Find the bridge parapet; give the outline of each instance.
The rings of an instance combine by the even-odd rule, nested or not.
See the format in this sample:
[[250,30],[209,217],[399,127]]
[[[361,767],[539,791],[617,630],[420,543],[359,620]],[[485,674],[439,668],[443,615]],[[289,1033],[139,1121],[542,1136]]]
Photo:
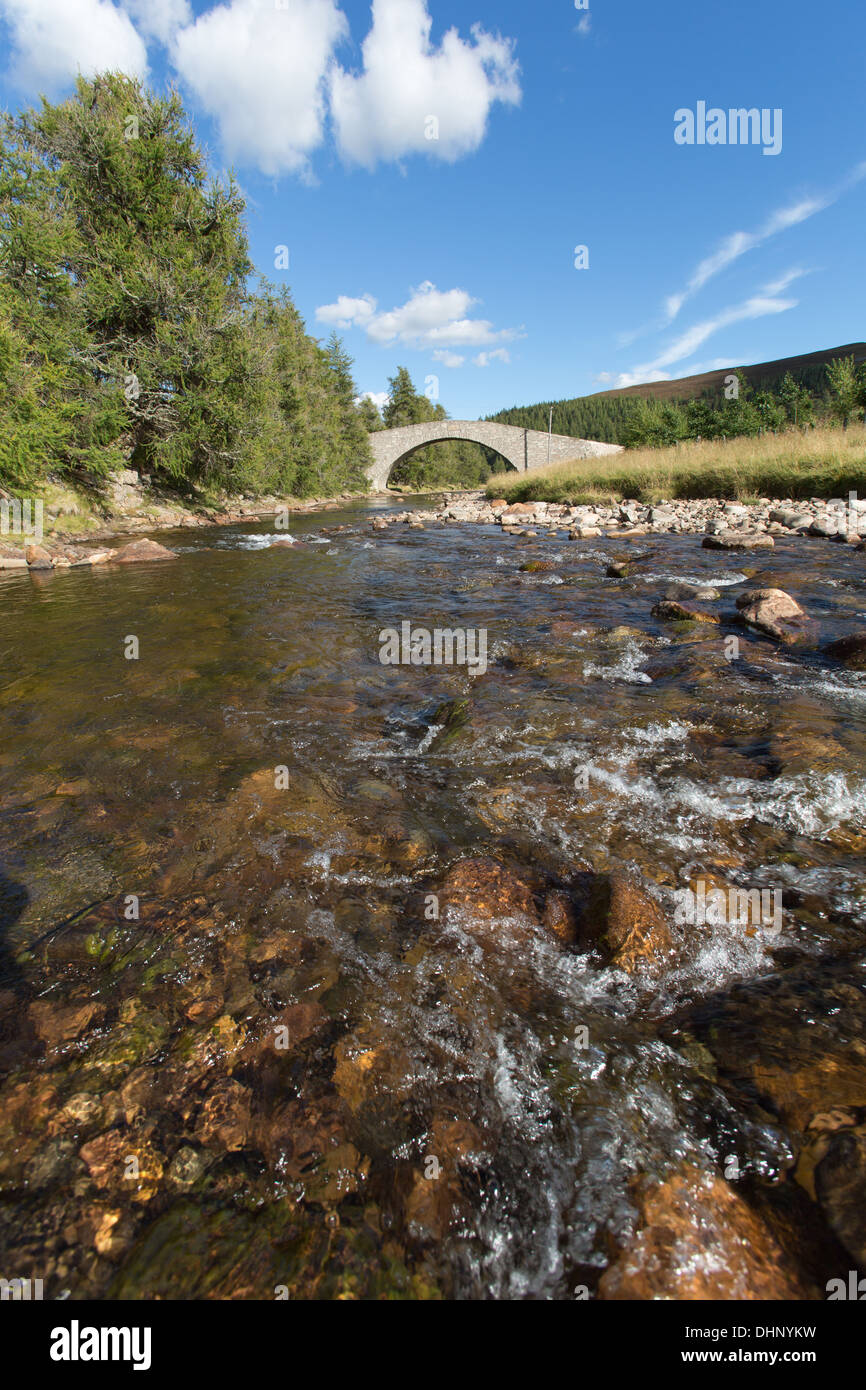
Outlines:
[[622,452],[621,446],[540,431],[488,421],[443,420],[372,432],[369,436],[374,462],[367,475],[376,490],[385,491],[390,473],[401,460],[418,448],[445,440],[462,440],[484,445],[496,451],[518,472],[530,472],[546,466],[548,462],[560,462],[577,458],[586,458]]

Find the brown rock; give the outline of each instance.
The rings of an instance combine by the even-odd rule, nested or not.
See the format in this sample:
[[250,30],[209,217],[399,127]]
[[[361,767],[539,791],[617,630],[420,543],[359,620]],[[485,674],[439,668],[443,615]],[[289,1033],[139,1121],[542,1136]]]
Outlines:
[[195,1133],[201,1143],[234,1152],[242,1149],[246,1143],[250,1128],[251,1094],[249,1089],[230,1079],[222,1079],[216,1083],[207,1096],[202,1106]]
[[53,568],[53,561],[52,557],[46,549],[41,546],[34,544],[26,546],[25,554],[28,565],[31,569],[44,570],[49,570]]
[[705,623],[718,623],[721,619],[716,615],[705,611],[691,604],[686,604],[673,600],[662,600],[655,605],[652,610],[652,616],[667,621],[691,621]]
[[479,857],[460,861],[449,870],[443,883],[440,895],[445,909],[464,909],[475,918],[487,920],[515,916],[528,916],[537,920],[532,890],[515,871],[491,857]]
[[542,924],[564,944],[569,945],[575,942],[578,934],[576,918],[571,902],[567,895],[559,890],[553,890],[547,895],[542,916]]
[[712,1053],[721,1083],[741,1105],[754,1106],[777,1117],[790,1130],[803,1135],[814,1118],[834,1108],[848,1110],[866,1107],[866,992],[861,985],[853,987],[851,961],[844,958],[800,966],[733,986],[724,997],[706,1001],[686,1010],[668,1039],[678,1046],[684,1036],[695,1038]]
[[148,1202],[156,1192],[163,1173],[163,1160],[148,1142],[134,1137],[127,1131],[113,1129],[100,1135],[82,1147],[79,1156],[89,1169],[92,1180],[101,1189],[129,1192],[132,1200],[138,1202]]
[[814,1169],[815,1195],[832,1229],[858,1266],[866,1269],[866,1124],[853,1127],[840,1127],[830,1136],[825,1153]]
[[64,1006],[58,1005],[47,999],[32,1002],[30,1009],[30,1016],[38,1035],[48,1046],[55,1047],[75,1039],[83,1032],[97,1011],[96,1005],[89,1003],[80,1003]]
[[850,669],[859,670],[866,670],[866,633],[856,633],[837,640],[831,643],[823,649],[824,654],[840,662]]
[[175,553],[156,542],[146,538],[128,543],[115,552],[110,558],[112,563],[122,564],[169,560],[175,557]]
[[672,950],[672,940],[664,913],[636,875],[620,870],[613,870],[606,883],[601,881],[582,925],[584,935],[588,927],[591,935],[601,941],[609,954],[612,965],[631,974],[660,966]]
[[783,643],[791,644],[801,640],[804,634],[804,621],[806,616],[799,604],[784,591],[772,588],[761,588],[748,591],[737,598],[736,605],[744,622],[748,625]]
[[798,1272],[787,1269],[790,1259],[770,1228],[726,1181],[686,1164],[680,1170],[644,1193],[640,1229],[626,1250],[604,1274],[599,1284],[599,1297],[604,1300],[802,1300],[815,1295]]
[[405,1206],[405,1217],[411,1236],[426,1240],[442,1240],[454,1226],[470,1214],[471,1205],[461,1186],[461,1170],[471,1173],[485,1157],[486,1145],[479,1131],[468,1121],[439,1115],[434,1117],[423,1156],[422,1168],[415,1173]]

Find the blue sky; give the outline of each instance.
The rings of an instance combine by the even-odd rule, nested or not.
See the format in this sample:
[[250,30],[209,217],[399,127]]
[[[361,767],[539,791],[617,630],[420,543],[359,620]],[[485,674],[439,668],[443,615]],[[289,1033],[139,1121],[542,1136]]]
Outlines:
[[[380,394],[402,363],[458,418],[473,418],[509,405],[590,393],[609,386],[806,352],[866,338],[864,75],[866,7],[847,0],[732,0],[712,6],[689,1],[591,0],[586,10],[567,0],[375,0],[224,0],[0,0],[4,105],[10,108],[68,91],[75,72],[114,66],[145,74],[154,87],[177,82],[217,172],[232,165],[247,197],[252,257],[269,279],[287,282],[310,331],[324,338],[336,324],[354,358],[359,390]],[[732,108],[766,109],[782,149],[766,155],[762,143],[676,143],[677,112],[697,111],[699,101],[726,114]],[[587,246],[589,268],[575,269],[575,247]],[[282,246],[289,248],[289,270],[274,267]]]

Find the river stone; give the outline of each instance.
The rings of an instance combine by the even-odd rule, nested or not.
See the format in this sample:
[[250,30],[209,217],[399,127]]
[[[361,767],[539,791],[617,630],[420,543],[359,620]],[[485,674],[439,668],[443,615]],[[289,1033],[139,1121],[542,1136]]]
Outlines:
[[48,570],[52,569],[54,563],[52,557],[44,547],[34,544],[26,546],[25,556],[30,569],[37,570]]
[[777,508],[770,511],[769,518],[771,522],[775,522],[791,530],[808,529],[811,524],[811,517],[804,513],[785,508]]
[[446,920],[456,911],[461,911],[475,926],[509,918],[523,922],[525,929],[538,920],[532,889],[522,876],[511,868],[490,857],[483,857],[461,860],[448,871],[441,887],[440,895]]
[[737,550],[767,549],[774,548],[774,542],[772,537],[763,533],[743,533],[728,531],[724,531],[716,535],[706,535],[702,542],[703,548],[724,550],[728,549]]
[[856,633],[832,642],[823,649],[824,654],[840,662],[848,668],[856,670],[866,670],[866,633]]
[[588,943],[602,944],[611,965],[630,974],[657,967],[662,964],[671,951],[672,942],[665,915],[636,872],[615,869],[608,877],[599,876],[580,924],[580,935]]
[[143,538],[125,545],[111,555],[111,562],[118,564],[124,564],[167,560],[175,558],[175,552],[150,539]]
[[675,600],[662,600],[655,605],[652,610],[652,616],[665,621],[688,621],[704,623],[718,623],[720,620],[718,616],[707,612],[690,604],[685,604]]
[[542,916],[542,921],[545,927],[564,944],[569,945],[577,940],[577,924],[573,907],[568,896],[560,890],[553,890],[547,895]]
[[792,1265],[790,1256],[772,1230],[730,1184],[715,1175],[685,1163],[667,1179],[648,1188],[642,1198],[639,1229],[624,1252],[607,1270],[598,1285],[601,1300],[799,1300],[819,1296]]
[[791,644],[801,640],[803,633],[804,610],[783,590],[772,588],[749,589],[736,599],[736,605],[744,622],[748,625],[783,643]]
[[814,520],[809,527],[809,533],[812,535],[825,538],[835,538],[839,533],[840,527],[837,521],[828,517],[821,517]]

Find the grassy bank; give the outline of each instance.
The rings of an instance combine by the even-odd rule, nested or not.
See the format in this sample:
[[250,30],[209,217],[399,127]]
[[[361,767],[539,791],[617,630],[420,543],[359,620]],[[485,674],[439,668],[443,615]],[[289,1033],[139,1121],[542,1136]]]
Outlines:
[[833,427],[748,438],[682,444],[673,448],[632,450],[616,455],[559,463],[525,476],[511,471],[494,475],[487,486],[488,497],[505,497],[509,502],[543,500],[552,502],[591,503],[629,498],[645,502],[706,497],[745,500],[761,497],[783,498],[844,497],[852,490],[866,496],[866,430],[859,425],[846,430]]

